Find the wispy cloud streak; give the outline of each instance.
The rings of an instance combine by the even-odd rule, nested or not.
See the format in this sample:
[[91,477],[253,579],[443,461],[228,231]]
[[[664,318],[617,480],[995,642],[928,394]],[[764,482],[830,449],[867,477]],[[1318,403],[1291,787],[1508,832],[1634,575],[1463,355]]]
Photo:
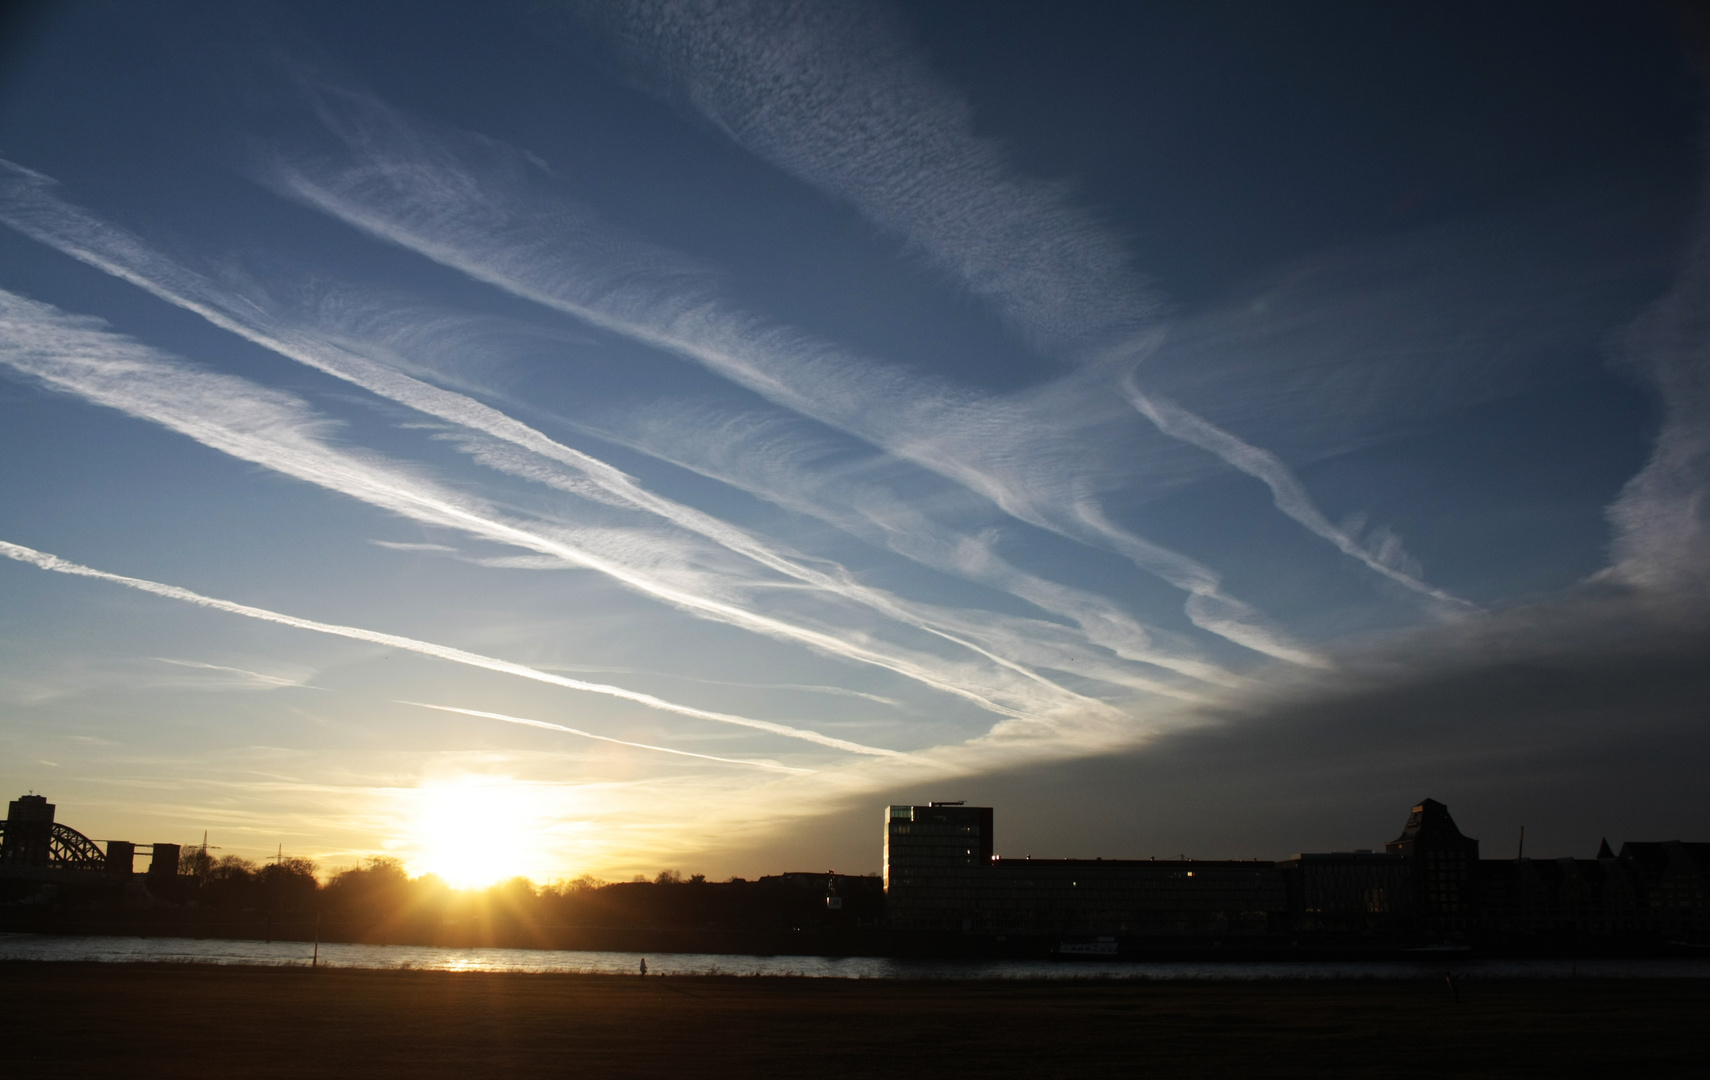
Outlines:
[[[1079,626],[1083,639],[1074,650],[1029,662],[1167,696],[1183,697],[1181,689],[1090,661],[1099,646],[1123,659],[1225,687],[1243,681],[1178,638],[1145,625],[1109,599],[1026,572],[998,554],[996,537],[990,532],[966,531],[942,519],[933,506],[909,501],[858,470],[812,469],[813,447],[763,418],[714,414],[704,410],[654,410],[624,432],[601,430],[604,436],[742,490],[792,512],[809,516],[928,567],[999,590]],[[1070,629],[1030,620],[1020,637],[1036,648]],[[991,635],[1004,621],[982,612],[970,628],[965,619],[946,615],[966,633]],[[1009,653],[1016,641],[998,645],[987,643]]]
[[747,766],[794,774],[809,774],[815,770],[788,766],[773,761],[729,758],[696,753],[655,745],[617,739],[554,723],[479,710],[409,701],[401,701],[398,703],[434,710],[496,720],[519,725],[566,733],[594,740],[651,751],[727,764]]
[[781,690],[846,697],[870,701],[892,707],[900,707],[903,703],[898,699],[837,686],[812,684],[768,682],[749,682],[698,677],[654,669],[636,668],[616,668],[608,666],[581,668],[564,665],[552,665],[557,670],[564,670],[649,676],[709,685],[768,690]]
[[310,686],[301,679],[286,678],[252,671],[242,668],[191,661],[179,660],[161,657],[154,657],[158,662],[181,667],[240,676],[241,684],[265,689],[298,688],[319,690],[324,688]]
[[523,665],[438,644],[362,628],[316,621],[203,595],[181,587],[106,572],[10,542],[0,541],[0,555],[49,571],[100,580],[202,607],[271,623],[384,646],[569,689],[618,698],[677,715],[745,727],[857,754],[887,757],[907,757],[899,752],[873,747],[782,724],[725,713],[703,710],[623,688],[568,678]]
[[1663,409],[1662,423],[1645,467],[1627,483],[1607,512],[1617,532],[1609,575],[1655,591],[1710,588],[1710,201],[1710,141],[1701,152],[1699,203],[1689,242],[1672,288],[1621,334],[1617,342],[1619,358],[1657,390]]
[[1104,514],[1085,469],[1085,448],[1072,440],[1057,418],[1035,417],[1023,404],[953,387],[864,359],[728,307],[686,260],[623,235],[563,198],[541,199],[500,176],[481,174],[463,153],[521,161],[520,154],[489,139],[437,135],[366,94],[319,85],[310,89],[326,125],[344,144],[344,157],[279,159],[267,165],[268,178],[283,192],[380,239],[396,244],[516,295],[642,343],[698,362],[774,403],[864,439],[883,450],[962,484],[1025,523],[1113,551],[1189,594],[1184,610],[1195,625],[1259,652],[1306,665],[1320,662],[1258,611],[1224,592],[1215,570],[1120,527]]
[[[0,218],[25,234],[198,315],[217,326],[286,357],[424,413],[521,449],[528,457],[492,445],[463,443],[475,459],[490,467],[583,497],[591,497],[648,513],[708,539],[771,570],[868,607],[885,616],[955,644],[1049,691],[1056,707],[1103,708],[1102,704],[1065,688],[1002,655],[926,621],[894,597],[853,580],[846,571],[827,572],[790,557],[745,531],[697,509],[648,491],[627,474],[594,457],[560,443],[500,411],[464,395],[435,386],[283,322],[254,301],[235,296],[149,247],[146,243],[56,196],[52,179],[0,159]],[[807,637],[811,645],[873,663],[874,658],[848,644],[770,619],[765,629],[773,635]],[[721,604],[715,616],[754,627],[754,621]],[[935,688],[969,696],[946,681],[927,679]],[[883,665],[920,679],[924,670],[897,668],[892,661]],[[556,466],[569,466],[575,476],[567,476]],[[627,584],[649,586],[619,574]],[[975,703],[995,707],[983,695]]]
[[[1024,713],[947,674],[947,666],[879,647],[881,643],[852,641],[835,630],[819,630],[757,612],[747,605],[690,587],[709,584],[704,577],[686,584],[667,579],[645,552],[638,552],[641,568],[625,563],[620,549],[607,553],[573,538],[598,542],[602,536],[591,530],[559,535],[501,519],[483,506],[447,492],[372,455],[331,448],[319,436],[328,424],[314,416],[299,399],[233,377],[199,371],[151,348],[105,330],[99,320],[78,317],[0,290],[0,360],[53,386],[158,423],[216,449],[416,520],[562,559],[567,565],[598,571],[642,593],[705,617],[892,671],[1010,718]],[[629,530],[616,539],[633,549],[641,539]],[[1053,704],[1061,704],[1068,692],[1059,692]]]
[[[1026,177],[1011,165],[1001,143],[974,135],[972,110],[959,92],[936,76],[923,52],[883,9],[846,0],[757,0],[712,6],[678,0],[628,0],[577,6],[588,20],[607,26],[664,95],[684,100],[752,152],[853,206],[876,224],[901,236],[994,305],[1037,346],[1077,359],[1094,359],[1127,337],[1123,352],[1151,352],[1163,307],[1107,225],[1071,201],[1064,186]],[[1176,403],[1141,392],[1130,371],[1123,390],[1135,407],[1165,435],[1199,447],[1267,484],[1279,510],[1369,569],[1441,605],[1461,610],[1468,606],[1405,570],[1398,539],[1389,533],[1374,551],[1326,520],[1280,457],[1247,443]],[[1078,524],[1193,595],[1189,609],[1252,647],[1309,663],[1302,650],[1268,648],[1276,633],[1259,631],[1261,616],[1228,597],[1183,561],[1089,511]]]
[[1386,532],[1375,551],[1326,519],[1294,472],[1275,454],[1247,443],[1161,395],[1143,392],[1131,371],[1124,381],[1124,390],[1134,407],[1166,434],[1209,451],[1248,475],[1260,480],[1270,489],[1276,507],[1314,534],[1332,543],[1337,549],[1399,585],[1455,610],[1468,611],[1474,606],[1424,582],[1411,570],[1410,561],[1398,538]]
[[1037,346],[1063,354],[1109,344],[1154,322],[1161,305],[1124,250],[1095,216],[1071,204],[1067,185],[1020,175],[1000,142],[973,134],[973,112],[963,96],[931,75],[929,61],[887,8],[841,0],[789,0],[708,4],[671,0],[595,1],[572,4],[588,21],[605,25],[628,51],[641,78],[669,98],[684,101],[752,152],[854,206],[881,227],[903,238],[975,295],[990,302]]

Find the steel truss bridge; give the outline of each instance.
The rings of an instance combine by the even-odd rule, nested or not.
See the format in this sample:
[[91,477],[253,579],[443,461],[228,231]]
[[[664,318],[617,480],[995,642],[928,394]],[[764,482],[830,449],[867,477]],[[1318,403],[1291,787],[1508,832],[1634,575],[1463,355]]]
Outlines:
[[90,873],[106,875],[109,860],[97,843],[71,827],[60,823],[10,822],[0,821],[0,877],[44,881],[87,881]]

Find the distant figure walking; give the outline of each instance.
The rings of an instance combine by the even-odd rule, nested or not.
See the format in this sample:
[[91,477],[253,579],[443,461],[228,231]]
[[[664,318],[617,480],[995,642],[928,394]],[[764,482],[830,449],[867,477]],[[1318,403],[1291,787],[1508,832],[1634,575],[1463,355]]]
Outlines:
[[640,961],[639,968],[639,973],[641,977],[645,977],[647,974],[647,962],[644,956]]

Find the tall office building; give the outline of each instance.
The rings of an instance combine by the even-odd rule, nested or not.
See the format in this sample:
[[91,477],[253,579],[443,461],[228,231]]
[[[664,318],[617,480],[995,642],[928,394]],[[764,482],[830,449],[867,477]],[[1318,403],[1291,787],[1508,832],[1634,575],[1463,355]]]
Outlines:
[[990,889],[993,845],[993,810],[988,807],[968,807],[960,803],[934,802],[924,806],[894,805],[886,810],[884,880],[887,914],[893,926],[915,929],[970,929],[972,914]]

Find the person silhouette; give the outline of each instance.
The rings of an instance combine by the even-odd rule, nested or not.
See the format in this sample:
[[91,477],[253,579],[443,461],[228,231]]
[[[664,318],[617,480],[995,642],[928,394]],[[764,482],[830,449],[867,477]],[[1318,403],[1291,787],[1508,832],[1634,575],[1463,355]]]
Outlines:
[[640,959],[639,970],[640,976],[645,977],[647,974],[647,963],[645,957]]

